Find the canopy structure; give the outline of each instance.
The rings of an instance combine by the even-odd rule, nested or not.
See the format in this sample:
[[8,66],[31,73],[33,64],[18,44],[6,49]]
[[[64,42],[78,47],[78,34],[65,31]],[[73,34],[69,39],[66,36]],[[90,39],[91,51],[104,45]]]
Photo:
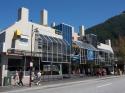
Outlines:
[[39,51],[43,54],[41,55],[42,61],[47,62],[70,62],[70,59],[71,47],[69,43],[62,39],[49,36],[40,34],[36,37],[38,38],[36,39],[38,43],[37,43],[36,47],[37,45],[37,49],[36,49],[39,53]]
[[81,48],[89,50],[98,51],[93,45],[86,43],[85,43],[81,41],[73,41],[73,43],[77,45],[77,47],[78,45],[80,49]]
[[92,45],[81,41],[73,41],[74,51],[74,55],[72,57],[73,62],[77,62],[84,63],[87,61],[89,61],[94,62],[97,58],[97,54],[98,50]]

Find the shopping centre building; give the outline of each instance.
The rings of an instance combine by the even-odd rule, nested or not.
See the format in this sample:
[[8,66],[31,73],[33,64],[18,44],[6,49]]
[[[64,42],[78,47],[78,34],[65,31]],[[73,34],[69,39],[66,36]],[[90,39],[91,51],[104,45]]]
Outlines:
[[75,32],[72,33],[73,39],[72,53],[71,60],[73,67],[72,66],[72,71],[77,72],[75,73],[79,73],[83,75],[83,73],[88,74],[95,75],[98,68],[103,68],[107,70],[107,74],[109,74],[114,71],[114,54],[113,50],[111,46],[111,40],[106,40],[106,42],[104,43],[100,43],[98,40],[96,35],[92,34],[85,34],[84,30],[84,26],[80,26],[79,31],[80,36]]
[[1,54],[0,59],[1,59],[0,64],[0,84],[3,85],[4,77],[8,77],[12,76],[15,72],[17,70],[23,70],[25,76],[29,76],[30,62],[34,63],[33,64],[33,69],[31,69],[36,71],[40,70],[45,72],[43,73],[47,75],[54,74],[67,74],[69,73],[70,55],[71,48],[69,43],[63,39],[62,35],[56,34],[57,33],[56,30],[48,26],[47,18],[47,14],[48,14],[46,10],[43,10],[41,13],[41,24],[37,24],[30,21],[29,20],[29,10],[25,8],[20,8],[18,11],[18,21],[13,24],[6,29],[0,32],[0,50]]
[[91,34],[90,36],[85,35],[84,28],[83,26],[80,26],[80,35],[74,32],[74,28],[71,26],[67,24],[61,23],[63,24],[55,25],[55,24],[51,27],[48,26],[48,14],[47,10],[42,10],[40,15],[41,19],[41,23],[39,24],[29,21],[29,11],[28,9],[23,7],[18,10],[18,20],[12,25],[5,29],[0,32],[0,81],[0,85],[4,85],[5,77],[11,77],[12,82],[13,81],[12,77],[15,73],[15,71],[23,70],[24,72],[24,77],[23,81],[26,83],[29,83],[29,73],[32,66],[32,71],[41,71],[43,76],[46,76],[43,78],[54,78],[54,76],[61,78],[64,77],[68,77],[72,75],[70,74],[83,74],[84,70],[88,70],[89,67],[91,71],[94,65],[108,66],[108,67],[112,66],[113,62],[113,56],[114,54],[112,49],[110,39],[106,44],[100,43],[99,45],[95,42],[91,41],[96,39],[91,38]]

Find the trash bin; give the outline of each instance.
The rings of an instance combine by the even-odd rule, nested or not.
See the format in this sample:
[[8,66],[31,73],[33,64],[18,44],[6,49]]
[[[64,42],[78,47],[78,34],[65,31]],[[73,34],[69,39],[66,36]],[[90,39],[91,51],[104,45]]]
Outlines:
[[11,77],[4,77],[4,84],[2,85],[6,86],[11,85]]

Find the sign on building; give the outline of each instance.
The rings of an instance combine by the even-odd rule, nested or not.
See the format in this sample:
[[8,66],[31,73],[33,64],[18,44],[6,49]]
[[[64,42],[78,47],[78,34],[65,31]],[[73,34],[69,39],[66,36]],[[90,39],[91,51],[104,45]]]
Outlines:
[[87,60],[94,60],[94,51],[90,50],[87,50]]

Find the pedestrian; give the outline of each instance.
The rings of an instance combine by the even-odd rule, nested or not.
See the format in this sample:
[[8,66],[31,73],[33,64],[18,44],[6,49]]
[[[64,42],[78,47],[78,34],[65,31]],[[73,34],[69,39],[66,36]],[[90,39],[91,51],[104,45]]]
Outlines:
[[34,70],[31,75],[31,82],[34,82],[35,76]]
[[102,75],[102,71],[99,67],[99,77],[103,76]]
[[83,76],[86,76],[85,69],[83,69]]
[[19,79],[18,71],[17,70],[13,78],[14,80],[14,84],[15,86],[18,85]]
[[91,71],[89,67],[88,69],[88,76],[92,75],[91,74]]
[[38,71],[37,76],[37,80],[36,84],[39,85],[40,85],[41,79],[41,73],[42,72]]
[[23,81],[22,83],[23,75],[23,71],[21,69],[19,72],[19,83],[18,84],[23,86]]

